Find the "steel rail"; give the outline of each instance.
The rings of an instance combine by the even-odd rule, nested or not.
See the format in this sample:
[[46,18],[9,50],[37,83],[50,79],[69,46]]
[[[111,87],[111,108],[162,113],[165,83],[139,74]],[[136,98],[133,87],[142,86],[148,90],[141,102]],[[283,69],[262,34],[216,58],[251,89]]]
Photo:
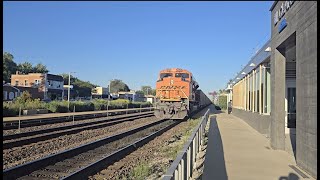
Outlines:
[[[110,117],[107,119],[94,120],[90,122],[81,123],[72,125],[68,125],[50,128],[43,129],[34,131],[25,132],[16,134],[4,135],[3,136],[3,141],[20,138],[23,137],[31,136],[39,134],[47,133],[55,131],[57,131],[74,128],[77,127],[82,127],[87,125],[103,123],[104,122],[111,122],[116,120],[121,119],[128,117],[137,116],[137,115],[150,114],[154,112],[143,112],[141,113],[137,113],[129,114],[126,116],[114,116]],[[107,118],[106,116],[105,118]]]
[[[148,114],[143,114],[139,116],[121,118],[120,120],[114,120],[110,121],[106,120],[102,120],[105,122],[95,123],[89,123],[89,125],[83,125],[81,124],[77,126],[75,124],[75,127],[70,127],[73,129],[64,128],[66,127],[60,127],[63,129],[59,132],[53,131],[51,130],[58,129],[60,128],[57,128],[47,129],[52,132],[45,132],[43,135],[39,134],[34,135],[37,137],[24,136],[28,138],[26,138],[8,142],[3,142],[3,149],[8,149],[25,145],[54,138],[64,135],[74,134],[85,130],[91,130],[105,127],[110,126],[121,123],[127,121],[129,121],[141,118],[153,116],[154,115]],[[43,131],[45,130],[41,130],[39,131]]]
[[106,168],[106,167],[123,158],[128,154],[134,151],[140,147],[144,145],[163,133],[180,123],[182,121],[175,121],[175,123],[169,125],[145,137],[121,149],[105,157],[100,159],[95,162],[88,165],[88,166],[84,167],[73,173],[67,176],[62,178],[63,180],[67,180],[76,179],[74,180],[81,179],[87,179],[88,176],[93,175]]
[[[123,138],[143,130],[156,125],[164,122],[168,120],[163,119],[156,122],[151,123],[128,131],[104,138],[96,141],[79,146],[78,147],[63,151],[56,154],[50,155],[40,159],[10,168],[3,171],[3,179],[16,179],[26,175],[30,174],[35,171],[43,168],[47,166],[52,165],[58,162],[71,158],[75,156],[86,152],[93,149],[97,148],[106,144]],[[136,142],[136,145],[141,145],[140,143],[138,144]],[[145,140],[142,142],[146,142]],[[175,122],[178,123],[180,122]],[[115,157],[114,155],[113,158]]]

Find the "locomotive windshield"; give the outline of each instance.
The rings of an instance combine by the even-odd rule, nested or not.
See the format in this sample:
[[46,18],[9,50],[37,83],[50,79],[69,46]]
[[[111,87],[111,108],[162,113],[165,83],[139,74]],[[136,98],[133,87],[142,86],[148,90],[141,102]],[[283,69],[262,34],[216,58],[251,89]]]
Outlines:
[[161,73],[160,75],[160,79],[162,79],[166,77],[172,77],[172,73]]
[[176,73],[175,76],[176,77],[189,78],[189,74],[185,73]]

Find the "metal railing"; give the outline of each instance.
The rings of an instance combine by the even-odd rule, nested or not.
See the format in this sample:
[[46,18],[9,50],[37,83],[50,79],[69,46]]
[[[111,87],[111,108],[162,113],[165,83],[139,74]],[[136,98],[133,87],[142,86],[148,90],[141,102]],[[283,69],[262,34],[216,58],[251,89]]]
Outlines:
[[165,175],[161,176],[163,180],[180,180],[188,179],[192,176],[194,165],[195,165],[196,157],[200,150],[201,146],[204,142],[205,129],[209,117],[209,113],[210,109],[208,109],[202,118],[201,121],[194,131],[185,145],[183,149],[178,155],[167,171]]

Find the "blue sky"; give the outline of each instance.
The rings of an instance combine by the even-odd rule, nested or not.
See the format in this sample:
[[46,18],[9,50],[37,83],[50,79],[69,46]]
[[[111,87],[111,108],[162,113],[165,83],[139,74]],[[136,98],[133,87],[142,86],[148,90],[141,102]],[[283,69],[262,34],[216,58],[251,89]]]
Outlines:
[[172,2],[168,1],[160,2],[65,2],[47,2],[4,2],[3,32],[4,42],[3,40],[4,51],[13,54],[17,63],[28,61],[34,64],[41,62],[47,66],[51,73],[57,74],[75,71],[78,78],[106,87],[110,79],[122,79],[131,89],[138,90],[143,85],[150,85],[154,88],[159,71],[166,68],[176,67],[186,69],[192,72],[199,84],[201,89],[206,93],[224,88],[229,79],[233,78],[241,69],[241,65],[246,65],[253,53],[255,48],[260,47],[270,38],[271,15],[269,9],[274,1],[246,2],[213,2],[208,1],[200,2]]

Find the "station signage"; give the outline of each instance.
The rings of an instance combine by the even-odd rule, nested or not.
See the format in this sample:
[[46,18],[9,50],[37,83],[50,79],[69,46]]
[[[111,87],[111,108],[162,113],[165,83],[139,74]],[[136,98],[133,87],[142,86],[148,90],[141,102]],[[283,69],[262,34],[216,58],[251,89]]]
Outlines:
[[[284,15],[292,6],[294,2],[295,1],[286,1],[282,3],[280,7],[276,12],[275,10],[274,19],[274,27],[277,24]],[[282,28],[283,29],[285,26]]]

